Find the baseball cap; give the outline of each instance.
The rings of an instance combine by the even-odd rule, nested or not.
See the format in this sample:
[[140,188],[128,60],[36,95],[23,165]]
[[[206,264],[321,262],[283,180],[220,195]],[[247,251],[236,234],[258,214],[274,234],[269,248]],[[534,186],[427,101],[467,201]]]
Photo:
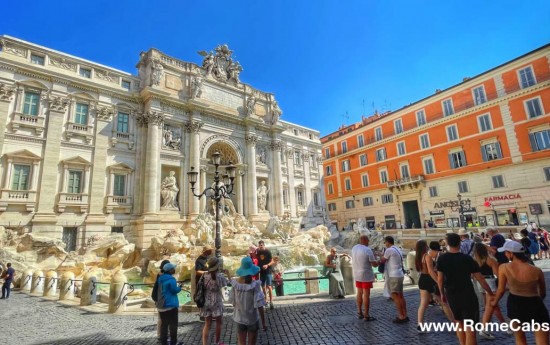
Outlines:
[[524,253],[524,249],[522,245],[519,243],[515,241],[511,240],[506,240],[505,244],[500,248],[496,249],[500,252],[508,251],[514,253]]

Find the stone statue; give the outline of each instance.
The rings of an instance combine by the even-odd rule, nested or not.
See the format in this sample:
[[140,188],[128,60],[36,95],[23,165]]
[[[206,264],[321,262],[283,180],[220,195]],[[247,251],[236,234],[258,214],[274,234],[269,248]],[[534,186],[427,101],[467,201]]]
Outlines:
[[260,185],[257,190],[258,207],[260,211],[266,211],[267,197],[268,192],[269,194],[269,189],[266,185],[266,181],[262,180]]
[[201,52],[199,52],[199,54],[205,57],[203,61],[202,67],[205,69],[207,75],[211,73],[214,66],[214,55],[211,53],[207,53],[203,51]]
[[282,112],[278,105],[278,104],[274,99],[273,104],[272,114],[271,123],[272,125],[278,122],[279,119]]
[[168,127],[165,127],[163,135],[163,144],[164,146],[172,149],[179,150],[181,146],[181,135],[179,135],[172,130]]
[[163,202],[162,203],[162,208],[169,209],[178,209],[176,197],[180,189],[177,187],[177,183],[174,171],[170,171],[168,176],[163,180],[161,188],[161,194]]
[[200,98],[200,97],[202,93],[202,88],[203,80],[201,76],[195,76],[192,81],[192,98]]
[[255,110],[256,98],[253,96],[255,95],[252,95],[248,97],[246,105],[246,115],[250,116],[251,115],[255,114]]
[[265,147],[260,147],[257,149],[256,158],[256,163],[262,164],[266,164],[266,151]]
[[152,70],[151,77],[151,84],[155,86],[159,86],[161,82],[163,74],[163,66],[159,59],[155,57],[152,61],[151,66],[151,72]]
[[234,81],[236,83],[240,83],[239,76],[243,69],[239,62],[230,62],[230,63],[227,67],[227,72],[230,80]]

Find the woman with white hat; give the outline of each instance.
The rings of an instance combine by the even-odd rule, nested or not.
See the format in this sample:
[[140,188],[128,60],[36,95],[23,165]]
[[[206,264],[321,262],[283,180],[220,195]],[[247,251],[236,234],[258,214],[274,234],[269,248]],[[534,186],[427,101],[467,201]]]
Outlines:
[[229,301],[234,307],[233,320],[237,323],[238,339],[238,345],[252,344],[256,344],[257,337],[257,333],[260,327],[259,322],[261,318],[262,330],[266,330],[264,311],[264,306],[266,305],[265,296],[261,288],[261,282],[251,278],[259,272],[259,267],[254,265],[250,257],[246,257],[241,260],[241,266],[235,273],[240,277],[231,279],[232,288],[229,295]]
[[[512,320],[511,326],[515,327],[514,330],[516,344],[527,344],[525,333],[522,326],[526,323],[531,325],[536,322],[540,327],[542,323],[550,323],[550,317],[543,301],[546,295],[545,277],[541,269],[528,263],[528,259],[521,244],[515,241],[507,240],[503,246],[497,250],[500,252],[504,252],[510,263],[499,265],[498,288],[495,298],[491,304],[497,306],[505,291],[507,285],[509,289],[509,295],[507,303],[507,310],[509,318]],[[535,331],[535,340],[537,345],[548,344],[549,331],[544,331],[542,327]],[[518,319],[520,323],[513,321]]]
[[215,341],[215,345],[221,345],[220,340],[222,325],[224,308],[222,290],[223,287],[227,286],[228,281],[221,272],[218,272],[220,260],[216,257],[210,257],[207,262],[207,268],[208,272],[204,274],[201,278],[205,287],[205,304],[200,310],[200,316],[205,318],[205,322],[202,333],[202,344],[204,345],[208,344],[208,339],[210,328],[213,318],[216,320]]

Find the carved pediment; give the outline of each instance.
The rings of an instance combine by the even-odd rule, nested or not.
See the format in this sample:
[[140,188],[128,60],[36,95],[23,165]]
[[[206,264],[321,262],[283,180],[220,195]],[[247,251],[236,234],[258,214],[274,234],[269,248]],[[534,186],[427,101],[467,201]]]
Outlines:
[[41,157],[25,149],[14,152],[6,153],[3,155],[5,158],[12,159],[20,159],[36,161],[42,159]]
[[62,163],[65,165],[78,165],[89,166],[92,164],[89,161],[79,156],[76,156],[71,158],[63,160]]
[[132,172],[134,168],[125,163],[119,163],[111,165],[107,168],[112,172],[117,171]]

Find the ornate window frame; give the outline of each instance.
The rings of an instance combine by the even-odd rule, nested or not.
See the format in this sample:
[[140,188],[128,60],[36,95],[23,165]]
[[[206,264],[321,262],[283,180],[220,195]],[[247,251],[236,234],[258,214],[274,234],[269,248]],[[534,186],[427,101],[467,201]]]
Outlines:
[[[128,149],[132,150],[135,145],[136,121],[135,120],[137,114],[135,108],[125,103],[119,103],[114,106],[114,113],[112,125],[111,146],[116,147],[119,143],[123,145],[127,145]],[[128,132],[118,132],[118,122],[120,113],[128,115]]]
[[[81,213],[87,212],[88,208],[89,189],[90,179],[90,172],[92,163],[79,156],[77,156],[61,161],[63,174],[62,175],[62,179],[61,190],[59,194],[59,199],[57,207],[59,212],[64,212],[66,207],[75,207],[79,209]],[[69,193],[68,190],[69,175],[71,170],[82,171],[82,188],[80,193]]]
[[[36,204],[36,200],[38,181],[40,170],[41,157],[25,149],[18,151],[4,154],[5,162],[5,167],[0,199],[0,212],[6,211],[9,204],[24,205],[26,212],[34,212]],[[30,166],[29,173],[29,182],[27,190],[12,190],[11,188],[13,180],[15,165],[25,165]]]
[[[65,136],[66,140],[70,141],[74,138],[78,138],[82,140],[87,144],[91,144],[93,139],[95,118],[95,111],[97,107],[97,101],[90,95],[86,93],[75,93],[69,96],[70,102],[68,113],[68,118],[65,130]],[[77,123],[76,118],[77,107],[79,104],[88,105],[88,111],[86,124]]]
[[[16,92],[10,126],[12,132],[16,133],[20,132],[24,133],[30,130],[30,135],[41,136],[45,128],[45,124],[47,104],[48,94],[49,90],[47,86],[40,82],[34,80],[16,81],[15,86]],[[25,94],[30,92],[38,94],[39,98],[37,115],[23,114]]]
[[[106,197],[105,212],[108,213],[112,213],[116,210],[119,209],[126,213],[131,213],[133,202],[133,189],[134,183],[133,179],[134,175],[134,169],[130,166],[124,163],[119,163],[108,166],[109,178],[108,192]],[[125,195],[121,196],[114,196],[114,184],[116,175],[125,175]]]

